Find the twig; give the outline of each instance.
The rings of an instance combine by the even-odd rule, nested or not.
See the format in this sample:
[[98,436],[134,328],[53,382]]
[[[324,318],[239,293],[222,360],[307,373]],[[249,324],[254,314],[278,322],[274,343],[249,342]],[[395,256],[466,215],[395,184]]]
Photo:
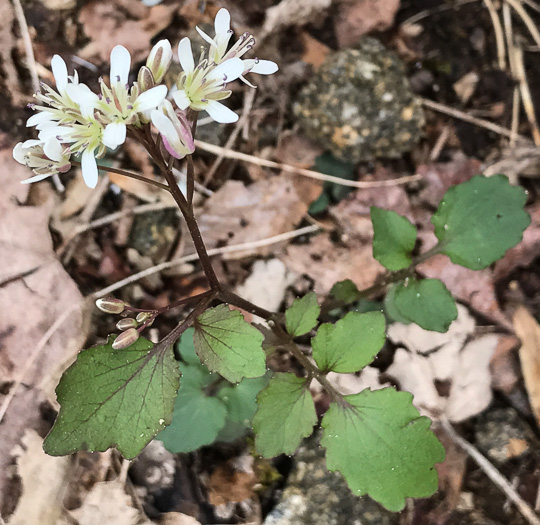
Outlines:
[[36,63],[29,31],[24,12],[20,0],[13,0],[14,9],[21,32],[22,37],[27,58],[27,67],[30,74],[34,92],[39,91],[40,87],[39,78],[37,72]]
[[515,0],[506,0],[521,18],[531,34],[531,35],[535,41],[536,45],[540,46],[540,32],[537,27],[535,23],[528,14],[523,7],[519,1]]
[[499,67],[502,71],[506,71],[506,57],[503,31],[501,23],[499,19],[497,11],[492,1],[493,0],[484,0],[484,2],[491,18],[495,36],[497,52]]
[[[507,3],[503,3],[502,8],[505,33],[507,44],[510,69],[513,75],[516,76],[516,71],[514,47],[513,30],[510,8]],[[511,129],[512,135],[510,138],[510,146],[514,148],[519,127],[520,101],[520,89],[518,85],[515,85],[513,89],[512,112]]]
[[[422,98],[421,103],[428,108],[461,120],[484,128],[503,136],[511,138],[513,135],[512,131],[489,121],[475,117],[467,113],[430,100]],[[517,138],[526,142],[530,142],[530,139],[522,135],[517,135]]]
[[393,186],[405,184],[419,180],[423,177],[419,174],[381,181],[351,181],[338,177],[324,174],[311,170],[296,167],[289,165],[271,161],[243,153],[231,150],[201,141],[195,140],[196,146],[208,152],[228,158],[240,160],[260,166],[281,170],[286,172],[304,176],[345,186],[359,188],[372,188]]
[[426,18],[435,14],[450,10],[471,3],[478,1],[476,0],[463,0],[454,4],[444,4],[430,9],[426,9],[412,16],[404,21],[401,25],[409,25],[414,24]]
[[440,421],[442,426],[450,438],[472,458],[493,483],[498,486],[510,500],[515,504],[519,511],[528,522],[533,525],[540,525],[540,520],[531,507],[525,502],[506,478],[492,465],[490,461],[481,454],[476,448],[457,433],[446,418]]
[[[234,129],[228,139],[224,146],[224,151],[229,151],[234,145],[236,140],[248,118],[255,98],[256,90],[250,88],[245,96],[243,108],[241,117],[237,122]],[[210,182],[222,163],[225,157],[222,153],[216,159],[208,171],[203,181],[203,185],[206,186]]]
[[[161,271],[177,266],[199,260],[198,254],[192,254],[170,261],[164,262],[132,275],[94,293],[89,296],[93,300],[110,294],[121,288]],[[309,226],[281,234],[256,241],[222,247],[208,250],[208,255],[211,256],[242,251],[248,251],[292,239],[299,236],[315,232],[320,229],[316,226]]]

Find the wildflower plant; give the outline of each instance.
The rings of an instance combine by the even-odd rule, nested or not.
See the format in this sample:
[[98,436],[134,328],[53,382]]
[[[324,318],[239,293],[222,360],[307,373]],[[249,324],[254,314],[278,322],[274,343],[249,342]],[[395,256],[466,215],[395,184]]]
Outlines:
[[[218,280],[198,227],[193,208],[195,177],[192,156],[195,150],[194,134],[199,111],[206,111],[217,123],[235,122],[239,117],[223,103],[230,95],[229,84],[250,74],[273,74],[279,69],[274,62],[243,57],[254,48],[255,38],[246,32],[231,46],[230,14],[222,8],[216,16],[213,37],[197,30],[209,45],[195,61],[190,40],[183,37],[177,49],[182,70],[170,92],[162,82],[174,57],[168,40],[158,42],[130,85],[130,53],[120,45],[112,49],[109,81],[101,80],[98,94],[69,72],[59,55],[51,59],[56,89],[44,85],[27,125],[37,129],[38,138],[17,144],[12,156],[33,170],[34,176],[22,182],[36,182],[80,164],[85,183],[92,188],[98,183],[98,159],[130,138],[142,144],[162,175],[162,183],[121,169],[116,171],[169,191],[183,216],[208,282],[208,290],[155,310],[141,310],[111,296],[97,300],[97,307],[107,314],[119,316],[117,332],[104,343],[82,351],[62,377],[56,391],[60,407],[58,417],[43,446],[48,454],[63,455],[82,450],[103,451],[114,446],[127,458],[133,458],[156,436],[173,452],[186,452],[217,440],[234,440],[252,428],[258,453],[267,457],[292,453],[320,422],[328,469],[341,472],[354,494],[368,494],[390,510],[402,510],[406,497],[428,497],[438,488],[435,464],[444,460],[444,449],[430,428],[431,422],[413,406],[411,394],[390,388],[344,395],[326,378],[329,373],[356,373],[372,362],[384,344],[387,321],[415,322],[425,329],[445,332],[458,314],[454,299],[440,280],[418,278],[414,267],[435,254],[445,254],[454,262],[471,269],[485,269],[519,241],[530,220],[524,209],[526,194],[522,188],[511,186],[505,176],[478,176],[448,191],[431,219],[439,242],[427,252],[413,256],[417,238],[416,226],[393,211],[374,208],[370,212],[374,230],[373,255],[389,271],[367,290],[358,290],[351,280],[337,283],[327,298],[318,298],[313,292],[295,300],[284,314],[265,310],[232,292]],[[176,327],[155,344],[142,335],[160,315],[176,307],[184,310]],[[276,373],[268,368],[268,358],[277,351],[290,353],[300,367]],[[310,388],[315,380],[329,396],[330,406],[319,422]],[[357,312],[359,300],[386,292],[384,311]],[[180,190],[172,170],[180,158],[187,163],[186,191]],[[267,321],[265,327],[247,323],[238,307]],[[310,357],[298,346],[299,338],[312,343]]]

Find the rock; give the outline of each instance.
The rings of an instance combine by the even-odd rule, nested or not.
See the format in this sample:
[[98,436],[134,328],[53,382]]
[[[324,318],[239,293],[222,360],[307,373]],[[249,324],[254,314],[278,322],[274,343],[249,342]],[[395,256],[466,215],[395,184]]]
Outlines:
[[528,426],[519,416],[513,408],[500,408],[498,409],[490,410],[481,415],[476,423],[475,432],[476,444],[479,450],[495,463],[500,466],[509,459],[517,457],[530,450],[537,447],[537,441],[532,431]]
[[387,50],[377,39],[365,38],[355,48],[343,50],[329,55],[309,84],[302,89],[293,108],[306,134],[312,139],[328,147],[335,156],[346,161],[356,162],[370,160],[377,157],[386,158],[396,158],[413,147],[421,137],[424,120],[423,113],[419,100],[412,94],[402,63],[394,52]]
[[263,525],[393,525],[399,523],[399,515],[385,510],[368,497],[356,497],[350,490],[340,474],[330,472],[326,469],[324,451],[318,444],[318,439],[313,438],[305,441],[295,456],[295,462],[280,502],[266,518]]

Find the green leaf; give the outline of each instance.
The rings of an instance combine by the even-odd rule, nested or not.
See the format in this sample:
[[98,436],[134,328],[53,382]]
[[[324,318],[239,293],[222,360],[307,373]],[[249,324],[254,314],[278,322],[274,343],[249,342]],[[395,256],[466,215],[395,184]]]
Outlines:
[[109,338],[107,344],[95,346],[80,353],[76,361],[64,373],[56,390],[58,402],[61,406],[56,422],[44,442],[44,450],[51,455],[65,455],[80,450],[103,451],[114,446],[128,459],[135,457],[157,433],[170,423],[179,382],[180,373],[171,348],[156,351],[153,344],[142,337],[128,348],[117,350],[112,349],[113,338]]
[[225,404],[217,398],[207,396],[204,389],[209,383],[209,377],[213,377],[201,366],[193,366],[185,365],[183,369],[179,389],[174,408],[172,423],[158,435],[157,439],[162,441],[166,449],[173,453],[189,452],[214,442],[225,423],[227,411]]
[[410,278],[406,283],[399,283],[394,286],[393,293],[393,307],[399,316],[417,324],[425,329],[444,333],[457,317],[457,307],[451,294],[443,283],[437,279],[425,279],[419,280]]
[[479,174],[465,183],[449,188],[432,219],[436,235],[442,246],[441,252],[449,256],[453,262],[474,270],[483,269],[502,257],[506,251],[521,241],[523,232],[530,223],[530,216],[523,210],[527,197],[526,193],[521,187],[511,186],[506,176],[500,174],[489,178]]
[[270,381],[268,385],[257,397],[258,409],[253,420],[253,427],[256,434],[255,443],[257,450],[266,457],[273,457],[282,453],[293,454],[299,445],[303,437],[310,435],[317,420],[313,399],[309,390],[309,384],[305,379],[297,377],[291,373],[277,373]]
[[396,392],[392,387],[375,391],[365,390],[361,393],[344,397],[346,404],[332,403],[321,422],[324,432],[321,443],[327,449],[326,460],[328,469],[340,471],[353,492],[358,495],[367,494],[391,511],[399,511],[403,509],[406,497],[428,497],[437,490],[437,474],[433,464],[443,461],[445,456],[444,449],[433,433],[429,429],[431,421],[426,417],[421,417],[412,404],[412,394],[405,392]]
[[193,338],[194,340],[194,328],[190,326],[183,334],[177,343],[177,349],[181,357],[184,362],[190,365],[200,365],[201,363],[200,359],[196,353]]
[[372,361],[383,345],[385,340],[385,318],[381,312],[372,312],[364,313],[350,312],[342,319],[333,324],[328,323],[321,325],[316,335],[312,340],[313,356],[317,364],[322,371],[332,371],[342,373],[350,373],[355,372],[363,368]]
[[414,248],[416,242],[417,232],[416,228],[407,218],[400,215],[393,211],[383,209],[371,206],[371,218],[373,225],[374,232],[373,245],[373,255],[383,266],[392,271],[396,271],[408,267],[412,261],[411,253]]
[[359,290],[352,280],[348,279],[347,280],[341,281],[334,284],[329,294],[335,298],[335,299],[344,303],[349,304],[359,300],[360,296]]
[[294,337],[300,336],[306,334],[316,326],[318,317],[320,313],[320,308],[317,301],[317,297],[314,292],[310,292],[302,298],[296,298],[290,308],[285,313],[287,332]]
[[263,375],[266,371],[266,357],[262,348],[263,336],[258,330],[245,321],[241,313],[236,310],[230,310],[227,305],[223,304],[207,311],[197,318],[195,322],[194,343],[196,351],[203,363],[212,371],[216,371],[231,382],[238,382],[244,377],[257,377]]
[[256,398],[259,393],[268,383],[269,377],[268,373],[263,376],[256,378],[243,379],[238,385],[226,385],[221,388],[216,396],[225,404],[227,411],[227,416],[225,425],[221,430],[217,438],[218,441],[230,442],[242,437],[247,431],[251,429],[251,422],[257,410]]
[[409,319],[404,317],[396,307],[395,302],[396,292],[399,288],[397,284],[391,287],[387,292],[384,302],[384,306],[385,312],[387,316],[390,320],[404,324],[410,324],[412,321]]

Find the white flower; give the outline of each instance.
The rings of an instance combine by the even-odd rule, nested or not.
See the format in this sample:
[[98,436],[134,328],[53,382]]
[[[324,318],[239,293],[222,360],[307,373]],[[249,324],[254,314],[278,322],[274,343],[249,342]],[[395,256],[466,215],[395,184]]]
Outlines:
[[[209,56],[209,61],[218,64],[224,61],[235,57],[239,58],[254,47],[256,42],[254,37],[248,32],[244,32],[228,52],[227,49],[232,33],[230,26],[231,17],[227,9],[223,8],[218,11],[214,22],[215,36],[213,39],[203,31],[196,27],[196,29],[203,39],[207,41],[210,45]],[[251,87],[255,87],[242,76],[251,73],[269,75],[278,71],[278,67],[276,63],[268,60],[261,60],[257,59],[243,59],[244,67],[244,72],[239,78]]]
[[183,110],[190,108],[196,111],[206,110],[213,119],[221,123],[230,123],[238,120],[238,115],[218,101],[230,97],[231,91],[225,89],[226,83],[235,80],[242,74],[244,69],[242,61],[237,58],[232,58],[223,62],[217,66],[209,63],[207,59],[202,59],[196,67],[193,56],[190,39],[186,37],[181,40],[178,47],[178,53],[183,72],[179,77],[177,82],[178,90],[174,92],[173,98],[179,108]]
[[152,122],[159,132],[162,138],[165,147],[172,156],[178,159],[182,158],[191,153],[195,150],[195,146],[189,123],[183,112],[176,113],[170,101],[164,100],[162,104],[158,110],[153,110],[151,114]]
[[146,65],[153,75],[154,81],[156,84],[160,83],[168,70],[172,61],[173,55],[171,45],[168,40],[164,39],[154,45],[146,61]]
[[144,117],[143,112],[157,108],[167,95],[167,87],[163,85],[154,87],[139,94],[139,90],[137,85],[129,87],[128,80],[131,63],[130,53],[125,47],[118,45],[113,48],[110,58],[111,62],[110,67],[110,89],[102,80],[101,85],[101,97],[96,103],[96,108],[102,113],[104,122],[106,125],[102,140],[107,147],[114,149],[125,142],[127,130],[127,125],[139,125]]
[[64,173],[70,169],[71,165],[69,160],[70,156],[69,151],[54,137],[44,142],[37,140],[28,140],[23,143],[21,142],[16,145],[13,151],[13,157],[16,161],[29,167],[33,170],[36,175],[20,182],[24,183],[31,183],[39,181],[58,173]]

